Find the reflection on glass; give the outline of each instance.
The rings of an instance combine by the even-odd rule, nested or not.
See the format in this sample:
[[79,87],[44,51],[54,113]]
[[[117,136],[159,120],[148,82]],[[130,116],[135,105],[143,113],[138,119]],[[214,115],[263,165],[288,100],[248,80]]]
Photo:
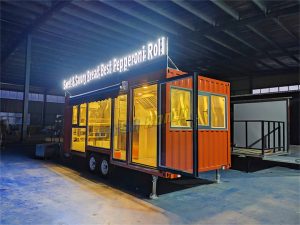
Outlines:
[[198,125],[201,126],[207,126],[209,125],[208,110],[208,96],[200,95],[198,95]]
[[111,99],[107,99],[102,101],[92,102],[88,104],[89,109],[88,110],[88,145],[91,146],[106,148],[110,148],[111,126]]
[[82,104],[78,107],[80,107],[80,112],[79,117],[80,115],[79,122],[79,126],[86,126],[86,106],[87,108],[86,104]]
[[77,122],[78,114],[78,106],[73,106],[72,117],[72,124],[76,125],[78,121]]
[[127,115],[127,95],[122,95],[115,98],[114,107],[114,135],[113,140],[114,142],[113,147],[114,145],[113,153],[113,157],[116,159],[122,160],[126,160],[126,135]]
[[84,128],[72,128],[72,134],[71,149],[76,151],[85,152],[85,145],[86,129]]
[[133,123],[132,146],[132,161],[136,163],[142,164],[155,167],[157,166],[157,85],[151,85],[138,88],[134,89],[133,94],[134,99],[133,102]]
[[225,128],[225,97],[221,96],[211,95],[211,127],[214,128]]
[[189,90],[182,89],[171,87],[171,127],[174,128],[191,128],[191,121],[187,120],[191,120],[192,116],[191,115],[191,91]]

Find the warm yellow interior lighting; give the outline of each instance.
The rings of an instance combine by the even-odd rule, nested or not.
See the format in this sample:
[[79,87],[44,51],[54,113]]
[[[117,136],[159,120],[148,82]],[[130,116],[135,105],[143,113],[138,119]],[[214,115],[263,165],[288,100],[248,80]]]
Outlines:
[[71,149],[76,151],[85,152],[85,144],[86,132],[86,128],[72,128],[72,134]]
[[115,98],[114,109],[114,135],[113,140],[114,142],[113,147],[114,145],[113,153],[113,157],[116,159],[122,160],[126,160],[126,137],[127,117],[127,95],[122,95]]
[[111,126],[111,99],[108,99],[100,101],[88,103],[88,108],[88,144],[89,146],[100,147],[109,149],[110,148]]
[[209,126],[209,119],[208,106],[208,102],[209,96],[202,95],[198,95],[198,125],[201,126]]
[[226,97],[222,96],[211,95],[211,127],[214,128],[225,128],[225,98]]
[[72,117],[72,124],[76,125],[78,121],[77,122],[78,118],[78,106],[73,106]]
[[79,126],[86,126],[86,109],[87,107],[85,102],[84,104],[82,104],[78,107],[80,107],[80,111],[79,118],[80,116],[79,121]]
[[182,89],[171,87],[171,127],[174,128],[191,128],[191,121],[188,121],[192,119],[191,111],[191,91],[189,90]]
[[133,118],[132,151],[132,161],[136,163],[156,167],[157,165],[157,85],[151,85],[146,88],[143,87],[134,89],[133,93],[134,97],[133,104]]

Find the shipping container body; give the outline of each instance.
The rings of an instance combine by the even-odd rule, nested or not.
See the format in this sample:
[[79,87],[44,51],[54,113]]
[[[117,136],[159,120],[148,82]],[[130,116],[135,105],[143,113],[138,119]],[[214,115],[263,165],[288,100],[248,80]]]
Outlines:
[[229,113],[230,87],[229,83],[204,77],[197,74],[190,75],[180,71],[168,68],[165,64],[158,62],[159,66],[151,64],[114,78],[100,79],[98,84],[88,85],[66,98],[64,133],[64,151],[68,154],[77,154],[87,157],[96,154],[106,155],[111,164],[144,172],[149,174],[171,178],[175,178],[179,175],[187,175],[199,178],[199,173],[210,170],[227,169],[231,166],[230,153],[230,130]]

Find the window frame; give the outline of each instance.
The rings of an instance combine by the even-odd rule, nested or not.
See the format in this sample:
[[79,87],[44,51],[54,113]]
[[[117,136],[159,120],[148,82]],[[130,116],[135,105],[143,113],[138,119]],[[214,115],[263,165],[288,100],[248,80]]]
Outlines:
[[[159,87],[159,83],[156,81],[152,81],[150,82],[146,82],[134,85],[130,87],[130,89],[127,102],[127,110],[128,108],[127,115],[127,127],[128,135],[127,140],[128,138],[127,153],[127,157],[126,161],[128,165],[137,165],[145,168],[149,168],[154,169],[158,168],[159,162],[158,163],[159,145],[159,139],[158,134],[159,130],[159,126],[157,123],[156,130],[157,134],[156,147],[156,151],[157,157],[156,166],[152,166],[135,162],[133,160],[132,147],[133,149],[133,129],[134,123],[133,125],[134,111],[134,90],[141,87],[146,86],[156,85],[157,91],[157,103],[156,101],[157,107],[157,114],[159,111],[160,96]],[[119,161],[124,163],[124,161]],[[158,124],[158,119],[157,122]]]
[[[211,123],[211,100],[210,93],[201,91],[198,91],[197,99],[198,103],[198,108],[199,106],[199,103],[198,98],[199,94],[201,96],[207,96],[208,98],[208,125],[199,125],[198,121],[197,122],[198,129],[210,129]],[[198,119],[199,121],[199,115],[196,116],[198,117]],[[198,115],[198,109],[197,107],[197,112]]]
[[[86,146],[88,146],[90,148],[96,149],[100,149],[105,150],[112,151],[113,141],[112,143],[113,128],[114,124],[112,123],[114,122],[113,119],[114,116],[113,111],[114,98],[110,97],[100,100],[90,101],[85,104],[87,104],[87,108],[86,113],[87,113],[86,130]],[[90,145],[89,146],[88,141],[89,125],[88,127],[89,119],[89,103],[101,101],[105,101],[106,100],[110,100],[110,135],[110,142],[109,140],[110,145],[109,148],[97,146]]]
[[[129,122],[128,118],[129,118],[128,112],[129,100],[129,94],[127,93],[123,93],[125,94],[120,94],[114,98],[112,98],[112,106],[111,111],[113,112],[112,115],[112,119],[111,132],[112,130],[111,137],[112,137],[111,148],[112,153],[111,156],[112,160],[117,161],[124,163],[128,161],[128,148],[129,150],[128,135],[129,135],[128,131],[129,125],[128,127]],[[115,119],[115,103],[116,99],[120,96],[126,96],[126,148],[125,146],[126,155],[124,160],[122,159],[115,158],[114,155],[115,148],[114,143],[114,139]]]
[[[78,124],[79,120],[79,109],[78,111],[79,105],[72,105],[72,127],[75,126],[79,126],[79,122]],[[73,123],[73,117],[74,111],[74,107],[76,107],[77,112],[76,119],[76,123]]]
[[[193,130],[193,97],[193,90],[189,88],[180,87],[172,85],[170,85],[170,121],[169,126],[170,130]],[[171,97],[172,89],[174,89],[188,91],[190,92],[190,117],[188,122],[190,122],[190,126],[189,127],[179,126],[175,126],[177,127],[172,126],[172,112],[171,108],[172,104],[172,99]]]
[[[72,106],[72,119],[71,134],[70,145],[70,149],[73,151],[85,153],[86,152],[87,142],[87,127],[88,115],[88,111],[87,106],[88,108],[88,104],[89,103],[85,102],[84,103],[73,105]],[[73,128],[81,128],[85,129],[85,147],[84,152],[78,150],[72,149],[73,135]],[[86,121],[85,126],[81,125],[80,124],[80,105],[82,104],[86,104]],[[76,124],[74,123],[73,125],[73,107],[75,106],[77,109],[77,119]]]
[[[225,120],[225,126],[223,127],[212,127],[212,125],[210,122],[210,129],[213,130],[227,130],[228,128],[228,112],[227,95],[215,93],[210,93],[210,103],[211,101],[211,97],[212,95],[222,97],[226,98],[225,99],[225,111],[224,115],[225,119],[224,122]],[[211,109],[211,104],[210,106],[210,117],[212,120],[212,116],[211,114],[212,110]]]
[[[208,106],[209,114],[209,124],[208,126],[204,126],[198,125],[198,130],[228,130],[228,101],[227,97],[229,97],[225,94],[213,93],[212,92],[198,91],[198,96],[200,92],[203,96],[204,95],[208,96],[209,102],[209,108]],[[217,96],[224,97],[225,99],[225,115],[224,113],[225,119],[225,127],[212,127],[212,118],[211,111],[212,113],[211,106],[211,97],[212,95]]]

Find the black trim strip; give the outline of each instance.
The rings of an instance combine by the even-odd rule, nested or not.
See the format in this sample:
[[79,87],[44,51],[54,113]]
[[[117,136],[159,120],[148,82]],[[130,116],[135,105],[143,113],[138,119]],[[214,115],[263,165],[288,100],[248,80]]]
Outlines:
[[121,83],[120,83],[100,89],[95,90],[93,91],[87,92],[80,94],[72,96],[70,98],[69,104],[71,105],[75,105],[80,104],[86,102],[98,101],[109,98],[113,98],[117,97],[120,93],[120,91]]
[[193,171],[194,177],[198,177],[199,173],[198,172],[198,109],[198,76],[197,72],[194,72],[193,77]]

